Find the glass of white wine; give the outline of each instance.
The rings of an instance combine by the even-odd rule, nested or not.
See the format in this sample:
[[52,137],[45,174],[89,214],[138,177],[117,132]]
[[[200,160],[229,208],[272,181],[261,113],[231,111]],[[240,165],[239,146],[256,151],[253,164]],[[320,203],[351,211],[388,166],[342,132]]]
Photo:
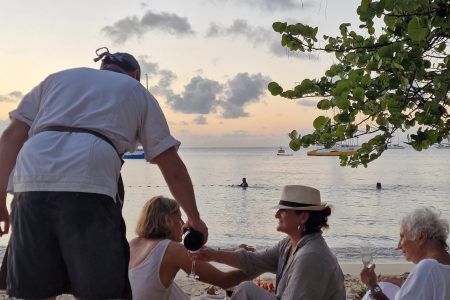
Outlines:
[[372,245],[368,242],[363,242],[360,247],[361,253],[361,259],[364,266],[365,267],[369,268],[373,263],[373,250]]
[[195,272],[195,267],[197,256],[199,252],[200,251],[189,251],[191,254],[191,260],[192,262],[190,275],[189,273],[187,276],[191,281],[196,281],[199,277]]

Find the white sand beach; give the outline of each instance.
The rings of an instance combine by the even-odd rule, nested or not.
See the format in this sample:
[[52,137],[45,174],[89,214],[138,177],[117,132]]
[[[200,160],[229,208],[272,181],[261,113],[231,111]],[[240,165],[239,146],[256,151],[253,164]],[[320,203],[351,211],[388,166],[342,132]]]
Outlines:
[[[362,266],[360,263],[341,263],[341,267],[345,276],[345,282],[347,293],[351,298],[347,299],[360,299],[359,295],[364,288],[364,287],[359,278],[359,274],[361,270]],[[195,299],[202,295],[206,296],[206,290],[210,285],[199,281],[193,282],[189,280],[184,272],[179,272],[175,279],[176,283],[188,294]],[[410,271],[414,265],[410,263],[390,262],[378,263],[376,267],[377,274],[388,275],[406,276],[407,272],[411,272]],[[259,277],[262,282],[273,283],[275,282],[275,274],[265,273]],[[70,295],[63,295],[56,298],[59,300],[71,300],[76,299]],[[0,299],[13,299],[8,297],[4,291],[0,291]],[[223,290],[218,289],[218,293],[224,294]],[[226,265],[220,268],[227,269]]]
[[[348,299],[360,299],[360,295],[365,289],[359,278],[359,274],[362,268],[362,263],[341,263],[341,267],[345,276],[345,282],[347,293],[351,298]],[[386,262],[384,263],[380,263],[376,265],[376,270],[377,274],[386,275],[392,275],[406,277],[407,273],[411,271],[413,264],[409,263],[391,262]],[[209,285],[198,281],[196,282],[192,282],[188,280],[183,272],[179,272],[175,280],[180,287],[188,294],[193,297],[204,295]],[[265,273],[260,276],[260,281],[269,283],[275,283],[275,275],[270,273]],[[219,292],[224,293],[220,289]]]

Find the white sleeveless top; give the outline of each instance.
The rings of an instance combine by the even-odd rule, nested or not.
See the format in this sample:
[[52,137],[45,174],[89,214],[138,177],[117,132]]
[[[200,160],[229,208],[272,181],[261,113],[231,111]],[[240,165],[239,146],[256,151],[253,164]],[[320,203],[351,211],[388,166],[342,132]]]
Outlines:
[[171,240],[166,239],[159,242],[155,247],[141,263],[135,267],[129,270],[129,278],[132,290],[134,300],[188,300],[190,299],[173,280],[167,289],[161,282],[159,274],[160,272],[161,263],[167,248],[171,241]]

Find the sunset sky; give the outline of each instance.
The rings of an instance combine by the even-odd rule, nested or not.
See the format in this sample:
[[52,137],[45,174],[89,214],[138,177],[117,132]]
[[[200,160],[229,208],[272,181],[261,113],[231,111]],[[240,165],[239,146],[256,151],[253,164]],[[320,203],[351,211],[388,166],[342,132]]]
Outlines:
[[359,24],[356,13],[360,0],[190,0],[118,1],[19,0],[0,2],[0,36],[2,40],[0,48],[0,131],[9,123],[8,112],[16,107],[22,96],[51,73],[65,69],[83,66],[97,68],[100,64],[92,62],[97,48],[107,46],[111,52],[130,52],[138,58],[143,72],[141,83],[147,86],[146,73],[150,91],[155,95],[167,117],[173,135],[182,141],[182,146],[273,146],[288,145],[287,133],[294,129],[307,133],[312,128],[312,120],[320,113],[312,100],[293,101],[271,96],[266,89],[269,81],[276,81],[287,88],[304,79],[320,77],[333,60],[327,54],[311,55],[288,53],[280,45],[280,36],[270,28],[275,21],[300,22],[319,27],[319,36],[337,34],[339,24],[350,21],[355,29]]

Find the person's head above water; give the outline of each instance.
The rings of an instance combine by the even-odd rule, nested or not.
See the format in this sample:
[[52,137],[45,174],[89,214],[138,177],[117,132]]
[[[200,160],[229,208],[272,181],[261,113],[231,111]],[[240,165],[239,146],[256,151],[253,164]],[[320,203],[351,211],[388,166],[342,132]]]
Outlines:
[[137,60],[131,54],[122,52],[110,53],[108,47],[101,47],[96,50],[97,57],[93,59],[95,63],[100,60],[102,61],[100,68],[103,70],[122,71],[132,77],[139,81],[140,81],[141,71],[140,66]]

